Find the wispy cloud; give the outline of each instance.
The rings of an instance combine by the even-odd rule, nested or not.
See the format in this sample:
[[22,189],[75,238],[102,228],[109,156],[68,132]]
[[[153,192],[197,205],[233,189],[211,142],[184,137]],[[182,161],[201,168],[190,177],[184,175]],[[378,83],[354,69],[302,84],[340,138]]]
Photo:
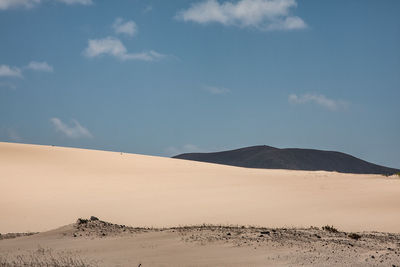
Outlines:
[[169,156],[175,156],[179,154],[185,153],[198,152],[205,152],[204,150],[195,145],[191,144],[187,144],[180,147],[171,146],[165,149],[166,154]]
[[[0,10],[4,10],[14,8],[31,8],[41,3],[47,1],[39,0],[0,0]],[[89,5],[93,4],[92,0],[54,0],[52,1],[60,2],[64,3],[68,5],[78,4],[83,5]]]
[[0,82],[0,88],[6,88],[11,89],[13,90],[17,88],[17,86],[15,84],[7,82]]
[[93,4],[93,1],[91,0],[57,0],[55,1],[66,3],[64,4],[71,5],[77,4],[84,5],[89,5]]
[[51,118],[50,120],[54,127],[57,132],[61,132],[63,134],[67,137],[72,138],[90,138],[93,136],[92,135],[87,128],[83,127],[77,120],[72,120],[72,125],[70,126],[63,122],[58,118]]
[[22,78],[22,73],[20,69],[16,67],[11,67],[7,65],[0,65],[0,77],[11,77]]
[[152,5],[149,5],[145,7],[142,12],[145,13],[151,12],[153,9]]
[[304,94],[299,96],[295,94],[290,94],[288,98],[288,102],[295,104],[302,104],[313,103],[330,110],[336,110],[347,107],[347,103],[343,101],[331,99],[323,95],[319,94]]
[[5,9],[22,7],[26,8],[30,8],[37,4],[38,4],[42,1],[40,0],[0,0],[0,10],[5,10]]
[[205,86],[202,88],[212,94],[218,95],[225,94],[229,93],[231,91],[227,88],[214,86]]
[[36,71],[49,72],[53,72],[53,67],[47,63],[46,62],[42,62],[32,61],[26,66],[21,69],[22,68],[7,66],[9,65],[0,65],[0,77],[8,77],[21,78],[23,77],[22,72],[23,69],[30,69]]
[[97,57],[103,55],[110,55],[115,57],[121,60],[135,60],[150,61],[154,61],[159,60],[165,57],[165,55],[159,53],[152,50],[140,53],[128,53],[126,48],[120,40],[116,38],[112,37],[108,37],[103,39],[90,39],[88,42],[88,47],[85,49],[84,54],[87,57],[92,58]]
[[137,34],[138,30],[138,28],[135,22],[131,20],[129,21],[125,21],[121,18],[117,18],[113,24],[113,28],[116,34],[124,34],[131,37]]
[[290,10],[298,5],[297,4],[296,0],[242,0],[235,2],[226,1],[221,3],[216,0],[207,0],[192,4],[190,8],[180,11],[175,17],[180,20],[186,21],[190,21],[201,24],[218,23],[228,26],[249,27],[256,28],[262,30],[290,30],[303,29],[307,27],[306,23],[301,18],[290,14]]
[[53,67],[46,62],[41,62],[33,61],[29,63],[26,68],[36,71],[49,72],[53,72]]
[[22,141],[22,139],[16,130],[12,128],[8,128],[7,131],[8,137],[13,141]]
[[8,127],[0,126],[0,137],[10,141],[20,142],[23,141],[23,140],[19,134],[14,128],[10,127]]

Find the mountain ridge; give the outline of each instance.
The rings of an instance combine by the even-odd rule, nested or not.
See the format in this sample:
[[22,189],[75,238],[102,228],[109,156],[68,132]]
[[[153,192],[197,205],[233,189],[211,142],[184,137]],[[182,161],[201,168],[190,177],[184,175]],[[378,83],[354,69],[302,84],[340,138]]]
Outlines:
[[292,148],[279,148],[263,145],[257,145],[230,150],[217,152],[203,153],[185,153],[174,156],[171,158],[183,159],[234,166],[251,168],[274,169],[305,170],[312,170],[335,171],[345,173],[370,174],[378,174],[389,175],[400,172],[399,169],[378,165],[358,158],[342,152],[312,149]]

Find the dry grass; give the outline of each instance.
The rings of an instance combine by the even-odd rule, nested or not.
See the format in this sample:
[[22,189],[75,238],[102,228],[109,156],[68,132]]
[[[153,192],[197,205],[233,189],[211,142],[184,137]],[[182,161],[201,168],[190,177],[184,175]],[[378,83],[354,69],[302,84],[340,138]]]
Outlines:
[[339,232],[336,228],[332,226],[326,225],[327,226],[323,226],[322,229],[328,232],[334,233],[338,233]]
[[[116,266],[115,258],[121,266],[142,266],[137,262],[142,262],[144,266],[162,265],[173,266],[197,266],[204,262],[204,258],[211,255],[210,259],[205,266],[226,266],[221,263],[242,263],[241,266],[261,265],[258,256],[263,259],[262,264],[267,265],[286,265],[298,266],[302,265],[329,266],[397,266],[400,258],[400,234],[376,232],[346,232],[332,226],[301,228],[269,228],[257,226],[225,225],[204,224],[200,225],[183,225],[175,227],[161,228],[136,228],[124,225],[110,223],[93,217],[89,219],[78,219],[76,223],[55,232],[44,241],[34,236],[27,238],[19,238],[20,244],[25,244],[27,240],[30,245],[23,250],[16,250],[19,246],[15,246],[15,241],[3,240],[0,259],[0,266],[70,266],[74,267],[96,266],[100,263],[105,266]],[[41,241],[42,245],[47,247],[51,245],[52,249],[37,248],[35,240]],[[255,252],[250,257],[249,251]],[[170,250],[170,246],[178,248]],[[9,242],[9,249],[5,248]],[[216,253],[220,250],[221,254]]]
[[55,252],[51,249],[46,249],[39,247],[38,249],[29,253],[22,254],[4,255],[0,255],[0,267],[24,266],[39,267],[49,266],[56,267],[84,267],[95,266],[95,264],[86,261],[76,256],[72,253],[62,252]]
[[33,235],[38,233],[36,232],[28,232],[26,233],[13,233],[1,234],[0,232],[0,240],[5,239],[10,239],[19,237],[24,236],[28,236]]

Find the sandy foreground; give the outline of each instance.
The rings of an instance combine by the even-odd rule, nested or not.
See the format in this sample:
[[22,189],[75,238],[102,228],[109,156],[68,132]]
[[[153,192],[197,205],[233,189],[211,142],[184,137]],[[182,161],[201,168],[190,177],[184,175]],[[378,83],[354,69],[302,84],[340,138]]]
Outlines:
[[25,237],[0,240],[0,266],[144,266],[302,266],[400,266],[400,234],[379,233],[375,232],[351,233],[337,232],[332,228],[325,229],[311,228],[304,229],[300,228],[266,228],[231,226],[216,226],[208,225],[155,229],[142,229],[113,224],[101,221],[79,220],[75,223],[54,230]]
[[[367,265],[400,266],[400,179],[393,176],[343,174],[331,172],[323,172],[250,169],[151,156],[60,147],[5,143],[0,143],[0,234],[0,263],[24,259],[48,260],[52,257],[67,261],[81,259],[84,264],[75,266],[192,266],[336,265],[363,266]],[[121,225],[117,226],[100,221],[70,224],[78,218],[85,218],[93,214],[103,220]],[[35,235],[8,239],[5,232],[43,232]],[[341,231],[335,233],[321,229],[326,225],[332,225]],[[223,226],[196,227],[204,223]],[[122,225],[136,227],[156,227],[152,229],[130,228]],[[360,236],[349,236],[356,231]]]

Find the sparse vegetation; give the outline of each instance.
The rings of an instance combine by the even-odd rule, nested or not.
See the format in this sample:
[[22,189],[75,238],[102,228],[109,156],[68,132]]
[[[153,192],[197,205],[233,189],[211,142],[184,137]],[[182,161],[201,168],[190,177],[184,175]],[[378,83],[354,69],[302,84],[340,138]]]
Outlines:
[[357,240],[361,238],[361,235],[360,235],[356,233],[352,233],[348,234],[348,236],[349,238]]
[[88,223],[89,220],[80,218],[77,220],[77,224],[79,225]]
[[10,239],[19,237],[24,236],[28,236],[33,235],[38,233],[36,232],[29,232],[25,233],[14,233],[0,234],[0,240],[5,239]]
[[[123,234],[146,231],[153,228],[128,227],[130,226],[114,224],[100,220],[99,218],[92,216],[90,219],[85,219],[79,218],[75,225],[75,230],[72,234],[73,237],[87,237],[89,236],[94,237],[98,237],[115,236]],[[160,229],[156,229],[159,231]]]
[[[282,249],[289,248],[293,251],[297,251],[291,257],[297,261],[293,265],[339,265],[351,266],[373,256],[384,265],[393,266],[400,254],[400,235],[396,234],[371,232],[355,233],[340,231],[333,226],[327,225],[321,228],[316,227],[302,228],[268,228],[259,226],[225,225],[204,224],[200,225],[186,225],[164,228],[145,228],[133,227],[106,222],[99,219],[80,219],[70,228],[66,228],[61,238],[68,240],[73,236],[74,242],[79,242],[78,238],[82,236],[82,241],[101,245],[101,248],[115,250],[107,246],[115,244],[113,240],[119,236],[123,237],[122,241],[131,244],[144,241],[147,237],[141,234],[153,231],[152,239],[154,237],[165,244],[165,235],[156,235],[156,232],[166,231],[170,242],[179,242],[176,240],[198,244],[204,246],[211,244],[216,247],[220,246],[237,248],[246,247],[256,250],[267,248],[277,249],[276,253]],[[111,259],[106,258],[95,245],[95,250],[80,250],[77,257],[77,250],[67,246],[56,250],[51,248],[33,247],[17,250],[12,246],[7,250],[2,250],[0,257],[0,267],[22,266],[47,267],[53,266],[58,267],[82,267],[95,266],[107,262],[108,266],[114,266]],[[139,263],[133,264],[138,258],[126,257],[122,261],[129,262],[130,266],[143,266]],[[143,245],[140,253],[147,253],[156,247]],[[314,253],[304,262],[304,250]],[[60,234],[58,233],[51,238],[61,244]],[[110,241],[97,239],[111,237]],[[136,245],[130,249],[137,251]],[[47,244],[53,245],[53,241]]]
[[328,232],[334,233],[338,233],[339,231],[335,228],[333,226],[325,225],[327,226],[323,226],[322,229]]
[[383,174],[385,177],[396,176],[400,177],[400,172],[395,172],[397,173],[389,173]]
[[45,249],[40,247],[36,250],[26,254],[6,255],[0,255],[0,267],[26,266],[39,267],[45,266],[60,267],[83,267],[96,266],[93,264],[89,263],[82,259],[69,253],[64,252],[60,252],[54,253],[52,249]]

